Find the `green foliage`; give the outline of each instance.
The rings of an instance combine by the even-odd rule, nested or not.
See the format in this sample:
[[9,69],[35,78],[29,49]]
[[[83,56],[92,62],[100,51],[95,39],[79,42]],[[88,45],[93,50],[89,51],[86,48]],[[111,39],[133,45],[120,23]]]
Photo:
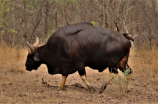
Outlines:
[[60,17],[60,14],[57,14],[57,17]]
[[12,1],[10,0],[1,0],[0,3],[0,14],[2,14],[6,12],[10,11],[10,6]]
[[15,34],[19,33],[14,29],[10,29],[11,32]]
[[4,29],[5,30],[9,31],[16,34],[19,33],[14,29],[10,29],[6,27],[4,27],[6,26],[2,24],[7,24],[8,22],[8,21],[4,19],[4,14],[7,12],[9,12],[13,9],[15,8],[11,7],[12,3],[14,6],[15,2],[11,0],[1,0],[0,3],[0,10],[1,8],[0,13],[0,27]]
[[128,76],[131,71],[131,69],[130,68],[126,66],[126,70],[123,74],[126,76]]
[[78,1],[76,0],[56,0],[57,3],[63,5],[65,5],[67,3],[74,3],[74,4]]
[[63,27],[61,26],[63,25],[58,25],[59,28]]
[[10,8],[6,8],[6,12],[9,12],[10,10]]
[[50,32],[54,33],[56,31],[54,29]]
[[21,0],[22,3],[24,3],[28,0]]
[[78,1],[76,0],[65,0],[69,3],[76,3]]
[[95,0],[95,3],[98,8],[99,4],[98,0]]
[[95,21],[91,21],[90,24],[91,22],[94,26],[98,25]]
[[14,29],[9,29],[5,27],[5,26],[0,23],[0,27],[4,29],[13,33],[16,34],[19,32]]
[[10,7],[12,2],[10,1],[12,0],[0,0],[0,27],[3,27],[3,25],[1,25],[5,22],[4,15],[5,13],[10,11],[11,8]]
[[30,1],[28,4],[29,9],[30,8],[34,8],[33,3],[33,1]]

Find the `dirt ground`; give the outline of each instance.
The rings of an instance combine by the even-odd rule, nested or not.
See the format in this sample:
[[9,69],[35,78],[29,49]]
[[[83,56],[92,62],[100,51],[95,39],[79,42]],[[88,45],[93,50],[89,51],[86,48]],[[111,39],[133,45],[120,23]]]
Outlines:
[[[146,61],[140,62],[142,61],[139,57],[138,55],[132,54],[129,60],[129,64],[133,70],[134,74],[129,86],[129,88],[130,92],[126,93],[124,93],[121,89],[123,85],[119,85],[119,80],[116,80],[119,79],[121,75],[122,77],[120,78],[124,78],[123,77],[120,72],[120,76],[114,81],[111,82],[106,89],[102,94],[99,94],[99,90],[102,85],[106,80],[108,76],[108,71],[106,70],[103,72],[99,73],[98,71],[90,69],[91,68],[86,68],[88,80],[95,89],[95,93],[91,94],[84,83],[80,78],[77,72],[68,76],[65,88],[61,91],[57,91],[57,89],[61,82],[61,75],[49,75],[47,71],[47,68],[43,65],[36,71],[32,71],[30,72],[26,71],[22,72],[10,71],[4,66],[0,66],[0,104],[103,104],[140,104],[148,104],[146,103],[153,104],[158,103],[158,73],[149,69],[152,67],[148,67],[144,66],[148,64],[152,64],[149,62],[145,63]],[[42,84],[42,77],[45,82],[46,82],[52,86],[49,86]]]

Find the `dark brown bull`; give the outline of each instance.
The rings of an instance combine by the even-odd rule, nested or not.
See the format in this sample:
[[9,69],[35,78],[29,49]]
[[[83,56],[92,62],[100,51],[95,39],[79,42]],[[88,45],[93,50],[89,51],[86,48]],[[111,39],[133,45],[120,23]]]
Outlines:
[[[36,37],[36,41],[34,45],[33,46],[28,43],[29,49],[29,54],[28,54],[25,66],[26,66],[26,70],[30,71],[34,69],[37,70],[38,67],[42,64],[46,64],[48,69],[48,73],[53,75],[54,74],[62,74],[62,80],[61,85],[59,88],[59,90],[63,89],[66,79],[68,75],[78,71],[79,74],[81,78],[85,83],[90,91],[90,92],[94,92],[93,88],[87,80],[86,78],[86,74],[85,67],[88,66],[101,72],[108,67],[111,74],[112,73],[118,73],[117,68],[118,68],[123,72],[127,71],[128,68],[130,72],[126,75],[128,80],[127,79],[127,84],[130,77],[131,78],[132,71],[130,67],[129,67],[127,63],[130,51],[131,44],[129,40],[128,39],[132,40],[132,39],[128,34],[124,34],[124,35],[116,31],[108,30],[109,29],[99,28],[94,26],[90,23],[77,23],[79,24],[70,25],[62,28],[57,31],[51,35],[46,44],[40,47],[38,47],[39,40],[37,36]],[[108,84],[112,79],[112,77],[110,77],[102,86],[100,90],[100,93],[102,93]]]

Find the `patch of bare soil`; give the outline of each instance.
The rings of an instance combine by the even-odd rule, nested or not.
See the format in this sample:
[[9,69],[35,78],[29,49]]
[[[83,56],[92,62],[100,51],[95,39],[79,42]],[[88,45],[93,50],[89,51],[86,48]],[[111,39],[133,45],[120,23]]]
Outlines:
[[[134,71],[134,74],[129,86],[129,88],[130,92],[126,93],[122,92],[120,89],[120,85],[113,81],[108,85],[105,91],[101,94],[99,94],[99,90],[102,85],[106,80],[108,76],[108,72],[106,69],[104,72],[100,73],[98,71],[90,69],[91,68],[86,68],[88,80],[95,89],[96,91],[95,93],[91,94],[84,83],[80,78],[80,77],[77,72],[68,76],[65,88],[61,91],[57,91],[57,89],[61,82],[61,75],[49,75],[45,66],[41,66],[37,71],[33,71],[29,72],[28,71],[22,72],[10,71],[6,67],[2,66],[0,68],[0,104],[6,104],[4,103],[11,104],[103,104],[130,104],[141,103],[139,104],[148,103],[158,103],[158,77],[157,75],[158,73],[145,68],[142,63],[137,64],[137,61],[140,61],[139,58],[134,58],[139,56],[136,56],[133,55],[131,56],[130,57],[130,62],[129,64]],[[46,84],[42,84],[42,78],[47,84],[51,84],[51,86],[47,86]]]
[[[66,85],[63,91],[57,91],[58,86],[60,85],[61,79],[61,75],[56,75],[52,76],[48,74],[45,68],[41,67],[38,71],[27,72],[23,73],[19,73],[7,72],[7,68],[6,70],[2,68],[1,67],[0,80],[1,78],[0,85],[0,102],[1,104],[6,103],[11,103],[16,104],[14,103],[25,104],[31,103],[33,104],[37,103],[37,104],[41,103],[42,104],[80,104],[91,104],[112,103],[123,103],[127,104],[132,103],[158,103],[158,83],[157,79],[158,79],[157,75],[151,74],[144,76],[143,76],[141,71],[134,74],[133,78],[130,84],[130,92],[126,94],[127,93],[124,93],[120,92],[119,87],[115,82],[112,82],[102,94],[99,94],[99,90],[104,81],[106,81],[106,76],[108,76],[106,72],[99,73],[88,68],[87,69],[88,79],[96,90],[96,92],[92,94],[90,94],[87,88],[80,78],[78,74],[78,73],[73,74],[69,76],[67,80]],[[51,86],[47,86],[42,84],[42,77],[47,83],[51,84]]]

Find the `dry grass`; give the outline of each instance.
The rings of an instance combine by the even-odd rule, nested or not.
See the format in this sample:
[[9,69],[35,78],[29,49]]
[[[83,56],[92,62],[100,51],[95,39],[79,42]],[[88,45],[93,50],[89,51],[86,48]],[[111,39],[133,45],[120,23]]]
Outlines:
[[0,63],[0,67],[5,67],[5,68],[9,70],[7,71],[14,72],[18,72],[23,73],[24,71],[24,65],[26,58],[27,53],[26,49],[18,48],[16,47],[12,48],[8,46],[4,45],[1,45],[0,48],[0,61],[1,59]]
[[157,73],[158,71],[158,50],[138,50],[140,51],[136,51],[136,52],[132,54],[132,56],[134,59],[133,67],[138,68],[136,69],[142,70],[150,73],[147,74],[152,73]]

